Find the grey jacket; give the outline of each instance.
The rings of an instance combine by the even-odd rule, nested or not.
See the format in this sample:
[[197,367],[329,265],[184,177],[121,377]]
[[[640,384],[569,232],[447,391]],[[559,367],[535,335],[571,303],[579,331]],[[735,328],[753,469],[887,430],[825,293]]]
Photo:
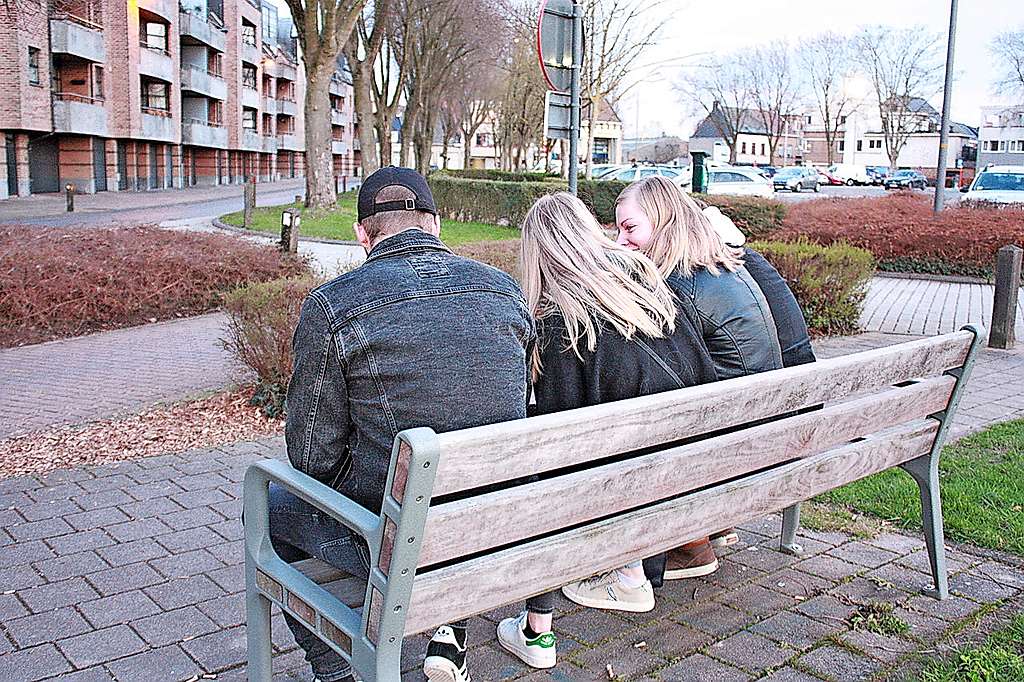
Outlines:
[[726,379],[783,367],[780,345],[771,311],[761,290],[745,268],[741,267],[734,273],[722,269],[717,277],[701,267],[688,278],[677,272],[669,276],[668,283],[684,306],[688,306],[699,323],[719,379]]
[[517,283],[505,273],[475,261],[454,255],[439,239],[412,228],[377,243],[362,266],[313,290],[304,303],[293,341],[295,366],[288,389],[286,435],[287,453],[293,466],[342,492],[372,511],[380,511],[394,436],[403,429],[426,426],[442,432],[525,417],[528,394],[527,356],[534,340],[534,326]]

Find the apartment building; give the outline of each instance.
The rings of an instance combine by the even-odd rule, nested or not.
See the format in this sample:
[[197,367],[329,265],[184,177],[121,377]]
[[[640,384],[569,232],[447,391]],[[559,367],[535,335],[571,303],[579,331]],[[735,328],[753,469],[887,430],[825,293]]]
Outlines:
[[1008,165],[1024,165],[1024,104],[1013,106],[988,106],[982,108],[982,124],[979,130],[978,168],[983,168],[989,164]]
[[[78,192],[140,190],[237,183],[254,174],[260,182],[304,175],[304,79],[290,19],[278,17],[276,5],[258,0],[64,0],[46,3],[24,0],[0,8],[0,145],[5,163],[0,164],[0,197],[59,191],[70,182]],[[347,81],[340,74],[330,91],[336,170],[352,167],[352,95]]]

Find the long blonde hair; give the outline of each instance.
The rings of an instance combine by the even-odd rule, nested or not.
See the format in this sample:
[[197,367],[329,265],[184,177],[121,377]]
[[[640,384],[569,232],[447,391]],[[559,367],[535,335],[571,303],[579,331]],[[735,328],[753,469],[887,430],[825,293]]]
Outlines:
[[699,268],[704,268],[714,275],[718,275],[721,267],[733,273],[742,265],[742,251],[726,245],[696,203],[680,188],[664,177],[652,176],[631,184],[622,191],[616,201],[616,206],[631,197],[651,222],[653,230],[652,238],[643,251],[655,263],[665,277],[678,270],[687,277]]
[[[674,331],[676,311],[674,296],[649,258],[620,246],[607,237],[594,217],[578,198],[564,191],[539,198],[528,212],[522,225],[521,260],[523,291],[532,314],[539,319],[554,313],[562,314],[568,334],[567,347],[582,359],[579,348],[581,341],[590,352],[596,349],[600,321],[606,322],[627,339],[639,333],[656,339]],[[539,348],[533,359],[534,375],[540,374]]]

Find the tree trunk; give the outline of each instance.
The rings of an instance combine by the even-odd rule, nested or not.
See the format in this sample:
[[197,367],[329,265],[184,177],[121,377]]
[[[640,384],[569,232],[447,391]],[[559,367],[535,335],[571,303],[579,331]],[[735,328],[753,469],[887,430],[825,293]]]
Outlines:
[[383,165],[378,157],[378,150],[375,141],[375,118],[373,112],[371,85],[372,73],[370,69],[372,65],[366,62],[349,59],[349,63],[357,65],[352,70],[355,115],[358,122],[358,138],[360,145],[360,164],[362,175],[366,177]]
[[304,111],[305,115],[306,207],[315,211],[335,209],[337,205],[337,197],[333,171],[333,160],[331,144],[332,138],[331,120],[329,112],[329,87],[334,68],[332,63],[325,66],[307,65],[306,74],[307,81]]
[[567,179],[569,171],[569,164],[567,156],[568,154],[568,141],[565,139],[559,139],[560,167],[560,174],[563,179]]
[[466,131],[462,130],[463,142],[463,169],[468,169],[471,167],[472,159],[472,138],[474,133],[471,131]]
[[591,104],[588,114],[588,135],[586,149],[586,155],[585,176],[587,180],[592,179],[593,154],[596,122],[596,118],[598,102],[591,98]]
[[385,117],[378,115],[375,118],[375,125],[374,125],[379,143],[381,166],[385,166],[392,165],[393,149],[392,145],[391,126],[385,122]]
[[401,131],[401,144],[399,158],[399,165],[405,167],[412,167],[412,154],[415,143],[415,131],[419,116],[419,106],[413,97],[406,107],[402,122]]

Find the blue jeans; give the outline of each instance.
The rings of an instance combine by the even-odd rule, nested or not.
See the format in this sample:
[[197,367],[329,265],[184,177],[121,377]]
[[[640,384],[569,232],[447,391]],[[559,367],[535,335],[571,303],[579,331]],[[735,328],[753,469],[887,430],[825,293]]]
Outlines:
[[[276,484],[271,483],[269,489],[269,510],[271,542],[275,550],[283,560],[290,563],[314,557],[355,576],[367,577],[369,570],[369,552],[365,542],[340,522],[307,503]],[[338,682],[351,676],[351,667],[342,657],[290,615],[284,614],[285,619],[298,645],[303,649],[316,677],[324,682]]]

